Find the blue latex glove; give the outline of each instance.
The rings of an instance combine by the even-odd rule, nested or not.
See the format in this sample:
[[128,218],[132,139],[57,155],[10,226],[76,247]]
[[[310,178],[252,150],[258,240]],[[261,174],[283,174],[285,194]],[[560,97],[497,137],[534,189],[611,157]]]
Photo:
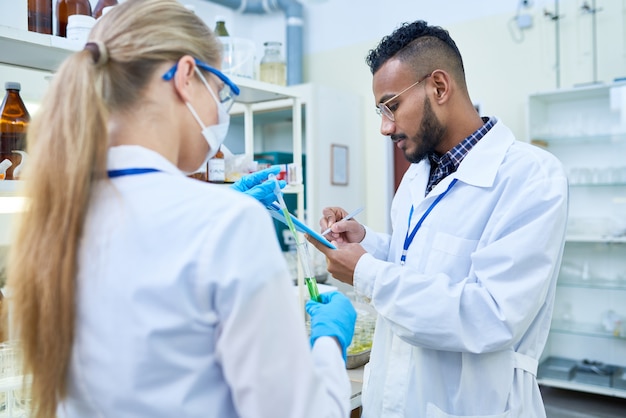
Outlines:
[[[260,201],[264,206],[268,206],[277,199],[274,193],[275,183],[265,181],[270,174],[278,174],[281,170],[281,166],[273,166],[266,169],[252,173],[241,178],[238,181],[231,185],[231,188],[249,195]],[[279,185],[281,189],[286,186],[286,182],[283,180],[279,180]]]
[[347,361],[347,348],[351,344],[354,332],[357,315],[353,306],[348,297],[337,291],[320,294],[320,302],[316,302],[312,300],[308,300],[305,307],[307,312],[311,318],[311,331],[310,342],[312,347],[317,338],[324,336],[336,337],[341,346],[344,360]]

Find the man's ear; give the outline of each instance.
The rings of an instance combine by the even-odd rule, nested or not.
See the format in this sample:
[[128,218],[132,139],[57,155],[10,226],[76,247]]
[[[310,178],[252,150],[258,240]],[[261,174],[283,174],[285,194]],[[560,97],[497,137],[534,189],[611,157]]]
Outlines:
[[173,79],[176,92],[183,102],[189,102],[192,94],[191,82],[195,75],[195,62],[192,56],[186,55],[179,59],[176,72]]
[[435,101],[440,104],[445,103],[449,99],[451,84],[451,80],[450,76],[446,71],[442,70],[435,70],[431,76],[432,80],[435,90]]

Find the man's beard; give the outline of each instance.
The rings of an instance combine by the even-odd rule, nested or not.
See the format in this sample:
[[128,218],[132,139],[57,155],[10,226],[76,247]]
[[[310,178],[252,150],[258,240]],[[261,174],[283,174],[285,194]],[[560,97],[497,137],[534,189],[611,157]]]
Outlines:
[[415,151],[409,152],[405,148],[404,153],[407,160],[411,163],[418,163],[430,154],[435,152],[436,148],[441,144],[446,129],[439,121],[433,111],[428,98],[425,98],[424,101],[422,122],[416,135],[410,138],[407,138],[407,142],[410,142],[416,145]]

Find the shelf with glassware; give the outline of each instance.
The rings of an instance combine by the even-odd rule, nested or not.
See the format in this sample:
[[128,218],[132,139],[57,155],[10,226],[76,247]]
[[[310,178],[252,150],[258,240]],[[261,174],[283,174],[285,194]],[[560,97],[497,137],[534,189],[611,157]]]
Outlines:
[[[35,69],[53,73],[67,56],[81,48],[64,38],[31,32],[4,26],[0,26],[0,64],[7,64],[23,69]],[[301,141],[302,135],[300,113],[301,106],[299,96],[289,87],[280,86],[240,77],[230,77],[241,89],[235,108],[244,118],[246,124],[243,135],[245,146],[245,152],[251,154],[254,147],[253,104],[282,101],[282,106],[293,109],[293,124],[292,139],[293,161],[296,165],[302,166],[302,145]],[[297,213],[304,213],[304,187],[301,180],[295,179],[284,189],[285,193],[295,195],[297,200]],[[8,235],[7,231],[11,214],[6,214],[4,221],[0,227],[0,244],[8,246]],[[4,188],[0,188],[0,195],[10,194],[15,195],[9,182],[5,182]],[[16,196],[4,196],[3,198],[15,200]]]
[[626,360],[626,311],[623,301],[626,296],[626,185],[626,165],[623,158],[626,153],[626,83],[613,83],[539,93],[528,96],[528,129],[530,142],[548,149],[561,160],[568,175],[570,196],[569,216],[565,248],[556,289],[554,313],[548,341],[540,362],[538,381],[543,385],[626,398]]
[[[0,64],[8,64],[23,68],[30,68],[53,72],[65,58],[79,48],[73,43],[65,38],[31,32],[4,26],[0,26],[0,48],[3,52],[0,60]],[[246,152],[254,148],[252,116],[253,115],[252,104],[280,100],[286,100],[293,109],[300,109],[299,97],[290,88],[239,77],[231,77],[236,84],[241,88],[241,93],[237,98],[237,105],[245,117],[246,121],[250,121],[250,125],[246,127],[244,138],[246,146]],[[295,125],[299,122],[294,118],[293,142],[294,160],[296,164],[302,164],[298,157],[301,153],[301,129]],[[286,187],[285,193],[303,195],[303,186],[296,181]],[[301,113],[294,111],[294,115]]]

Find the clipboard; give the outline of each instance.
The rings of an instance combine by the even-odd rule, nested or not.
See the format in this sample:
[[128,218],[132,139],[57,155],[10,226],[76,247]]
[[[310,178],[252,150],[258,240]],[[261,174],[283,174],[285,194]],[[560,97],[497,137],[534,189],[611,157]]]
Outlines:
[[[290,213],[292,221],[295,227],[298,232],[305,233],[313,237],[327,247],[333,249],[337,249],[335,245],[334,245],[318,232],[313,230],[300,220]],[[268,211],[273,218],[288,226],[287,222],[283,213],[278,204],[272,202],[272,205],[267,207]]]

